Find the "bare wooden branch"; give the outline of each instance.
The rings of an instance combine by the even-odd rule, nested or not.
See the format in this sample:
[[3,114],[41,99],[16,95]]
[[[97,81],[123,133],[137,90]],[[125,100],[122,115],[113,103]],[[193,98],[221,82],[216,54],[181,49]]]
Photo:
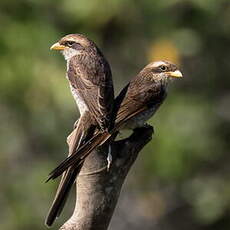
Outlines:
[[74,212],[72,216],[59,230],[106,230],[108,227],[120,194],[121,188],[130,169],[137,157],[141,149],[151,140],[153,132],[153,128],[149,126],[143,128],[135,129],[132,135],[128,138],[118,141],[110,143],[113,161],[110,169],[107,171],[107,162],[108,144],[96,150],[91,154],[90,154],[86,160],[76,183],[77,191],[77,198]]

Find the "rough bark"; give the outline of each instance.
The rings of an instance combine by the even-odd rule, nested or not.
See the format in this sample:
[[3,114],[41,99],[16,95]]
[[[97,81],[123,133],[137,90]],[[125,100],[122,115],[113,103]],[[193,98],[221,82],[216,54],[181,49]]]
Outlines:
[[130,137],[122,140],[110,143],[113,161],[109,170],[107,170],[107,161],[108,145],[97,149],[88,156],[80,173],[77,179],[76,187],[77,189],[77,198],[74,212],[72,216],[59,230],[106,230],[108,227],[120,194],[121,188],[128,173],[131,167],[135,161],[141,149],[151,140],[153,132],[153,127],[147,127],[136,129]]

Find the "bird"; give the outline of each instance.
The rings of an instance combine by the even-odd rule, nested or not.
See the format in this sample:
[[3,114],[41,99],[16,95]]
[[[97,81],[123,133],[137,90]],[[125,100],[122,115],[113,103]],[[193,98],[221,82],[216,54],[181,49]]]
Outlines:
[[[80,117],[74,125],[74,131],[71,136],[71,140],[69,143],[69,152],[68,156],[71,156],[78,148],[80,146],[89,140],[93,134],[95,129],[108,132],[113,126],[114,119],[112,116],[114,97],[114,92],[111,69],[109,63],[95,43],[82,34],[69,34],[60,39],[57,43],[53,44],[50,49],[61,51],[67,63],[67,67],[66,76],[69,82],[70,89],[80,113]],[[55,220],[60,214],[64,206],[72,185],[75,181],[77,175],[81,168],[81,164],[77,167],[71,167],[65,172],[63,174],[60,182],[53,202],[46,218],[45,222],[47,226],[51,226]]]
[[49,179],[55,179],[71,166],[76,168],[80,165],[82,165],[86,157],[97,147],[103,144],[115,133],[124,129],[129,129],[133,130],[145,126],[147,121],[154,115],[167,96],[167,91],[169,83],[172,79],[181,78],[183,75],[176,65],[168,61],[155,61],[146,66],[125,86],[115,100],[114,105],[114,109],[113,111],[116,115],[114,127],[110,132],[96,130],[92,138],[81,146],[81,147],[70,156],[60,163],[49,175]]

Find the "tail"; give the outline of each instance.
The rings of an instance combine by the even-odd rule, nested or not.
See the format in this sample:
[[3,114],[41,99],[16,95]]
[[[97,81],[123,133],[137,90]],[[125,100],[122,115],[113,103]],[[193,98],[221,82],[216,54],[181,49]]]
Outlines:
[[66,201],[72,186],[74,184],[75,180],[81,169],[82,165],[81,163],[78,167],[73,169],[72,167],[68,169],[68,171],[63,174],[62,177],[61,181],[58,188],[54,199],[47,216],[45,222],[45,223],[47,226],[51,226],[55,220],[57,218],[58,218],[61,213]]
[[73,154],[67,158],[57,167],[49,174],[49,178],[46,180],[49,181],[50,179],[54,179],[61,175],[61,174],[71,166],[75,167],[79,165],[79,162],[81,162],[89,155],[92,150],[101,145],[111,137],[111,134],[107,132],[103,132],[103,133],[100,132],[96,134],[88,141]]
[[[45,222],[47,226],[51,226],[55,220],[60,214],[64,206],[72,186],[74,183],[76,178],[80,171],[83,164],[83,161],[79,161],[78,164],[71,167],[65,172],[63,174],[60,182],[54,199],[53,202],[49,211]],[[91,138],[94,132],[95,128],[92,121],[90,116],[88,114],[84,114],[78,121],[76,127],[72,133],[71,133],[67,139],[67,140],[69,147],[69,156],[73,155],[79,147],[83,145],[84,143],[85,142]]]

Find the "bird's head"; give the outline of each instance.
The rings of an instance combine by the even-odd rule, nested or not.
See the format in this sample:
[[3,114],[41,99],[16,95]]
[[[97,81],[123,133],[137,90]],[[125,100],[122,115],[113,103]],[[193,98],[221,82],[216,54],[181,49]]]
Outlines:
[[84,35],[78,34],[69,34],[60,39],[57,43],[53,44],[50,48],[52,50],[58,50],[62,52],[66,60],[67,60],[76,55],[81,53],[90,48],[92,48],[94,47],[94,43],[86,37]]
[[154,61],[156,62],[152,62],[145,67],[141,72],[142,72],[143,76],[150,78],[150,80],[156,81],[160,81],[163,83],[167,84],[169,80],[175,79],[176,78],[180,78],[184,76],[182,74],[176,65],[168,61]]

